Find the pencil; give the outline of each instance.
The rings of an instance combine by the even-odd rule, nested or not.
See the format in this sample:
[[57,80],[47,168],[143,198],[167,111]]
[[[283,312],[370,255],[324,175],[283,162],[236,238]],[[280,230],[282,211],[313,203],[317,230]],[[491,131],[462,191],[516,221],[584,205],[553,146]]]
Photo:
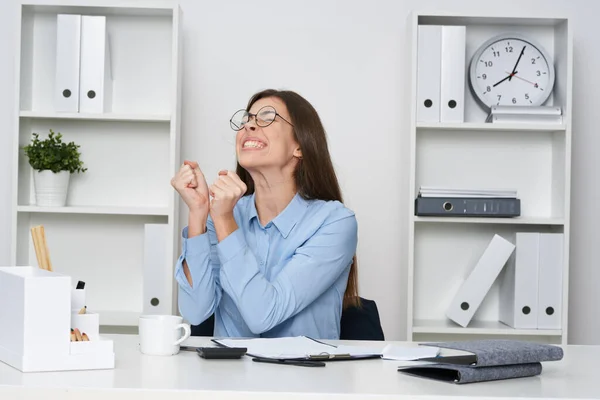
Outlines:
[[42,225],[40,228],[42,240],[43,251],[45,258],[45,265],[47,270],[52,272],[53,270],[52,264],[50,259],[49,250],[48,248],[46,239],[44,226]]
[[75,328],[76,341],[83,341],[82,336],[78,328]]
[[45,230],[42,224],[31,228],[31,233],[32,237],[37,260],[39,268],[50,271],[53,271],[52,264],[50,260],[49,252],[46,240],[45,234]]
[[39,227],[37,226],[36,226],[31,228],[31,234],[35,251],[36,256],[39,268],[41,269],[45,269],[43,258],[43,254],[42,253],[40,240],[38,234]]

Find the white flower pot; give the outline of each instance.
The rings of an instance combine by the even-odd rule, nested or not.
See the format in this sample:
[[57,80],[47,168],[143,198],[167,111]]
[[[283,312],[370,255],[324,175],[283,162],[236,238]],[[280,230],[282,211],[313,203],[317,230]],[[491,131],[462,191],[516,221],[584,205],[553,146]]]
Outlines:
[[34,183],[36,199],[36,205],[43,207],[60,207],[66,205],[70,175],[70,171],[62,171],[58,173],[55,173],[49,170],[38,171],[34,169]]

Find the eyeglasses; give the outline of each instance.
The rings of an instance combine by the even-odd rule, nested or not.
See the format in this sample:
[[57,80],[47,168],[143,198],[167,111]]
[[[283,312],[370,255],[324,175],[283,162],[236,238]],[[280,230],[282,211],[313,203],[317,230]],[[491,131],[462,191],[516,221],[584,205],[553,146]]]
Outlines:
[[250,113],[243,109],[239,110],[231,117],[230,121],[230,125],[233,130],[238,131],[243,128],[246,123],[248,123],[251,118],[254,117],[256,124],[260,127],[266,127],[272,124],[278,116],[284,121],[293,127],[293,125],[279,114],[277,112],[274,107],[270,106],[264,106],[255,114]]

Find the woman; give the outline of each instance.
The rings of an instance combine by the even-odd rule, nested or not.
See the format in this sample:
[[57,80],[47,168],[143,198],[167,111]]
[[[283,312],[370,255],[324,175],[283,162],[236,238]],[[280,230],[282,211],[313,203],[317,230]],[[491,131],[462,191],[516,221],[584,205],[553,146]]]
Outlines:
[[338,339],[340,335],[340,320],[343,307],[358,304],[356,263],[357,225],[354,213],[343,205],[339,186],[329,155],[324,128],[317,113],[310,103],[295,92],[268,90],[253,95],[246,109],[236,112],[230,122],[236,133],[236,151],[238,163],[236,171],[220,171],[214,183],[209,187],[197,163],[186,161],[171,183],[189,208],[188,226],[183,230],[183,249],[176,266],[175,276],[179,286],[179,309],[183,317],[193,325],[199,324],[215,313],[215,337],[285,337],[302,335],[324,339]]

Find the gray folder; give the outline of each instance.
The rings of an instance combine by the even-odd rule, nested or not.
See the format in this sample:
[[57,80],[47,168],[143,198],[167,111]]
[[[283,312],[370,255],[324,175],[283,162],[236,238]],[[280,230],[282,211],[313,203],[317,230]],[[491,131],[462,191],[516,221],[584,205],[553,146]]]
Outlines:
[[420,360],[432,362],[432,364],[418,365],[398,368],[400,372],[431,379],[457,383],[466,383],[534,376],[540,374],[542,370],[541,362],[562,360],[563,356],[563,348],[553,345],[514,340],[498,339],[484,339],[478,340],[430,343],[423,343],[422,345],[438,347],[442,349],[440,356],[431,358],[424,358]]
[[438,357],[424,360],[442,363],[470,365],[479,367],[488,366],[507,365],[522,364],[549,361],[556,361],[563,358],[563,348],[553,345],[515,340],[501,339],[484,339],[477,340],[431,343],[425,343],[421,345],[438,347],[444,349],[458,350],[462,354]]
[[539,375],[542,371],[542,367],[541,363],[528,363],[530,364],[507,365],[484,367],[475,367],[463,365],[437,364],[429,364],[407,367],[400,367],[398,371],[411,375],[436,380],[460,384],[528,377]]

